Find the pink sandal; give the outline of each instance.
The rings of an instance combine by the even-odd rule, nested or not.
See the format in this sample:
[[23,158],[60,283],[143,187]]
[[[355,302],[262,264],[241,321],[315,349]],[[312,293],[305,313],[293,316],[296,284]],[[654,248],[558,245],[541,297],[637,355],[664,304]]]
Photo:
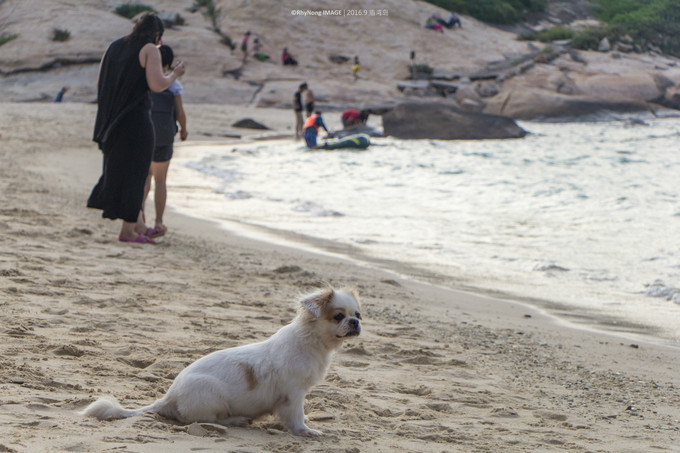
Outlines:
[[165,230],[158,228],[147,228],[145,235],[149,237],[150,238],[155,238],[163,236],[165,234]]
[[119,241],[124,242],[134,243],[151,244],[157,244],[154,240],[147,236],[142,234],[140,234],[134,239],[126,239],[128,238],[119,237]]

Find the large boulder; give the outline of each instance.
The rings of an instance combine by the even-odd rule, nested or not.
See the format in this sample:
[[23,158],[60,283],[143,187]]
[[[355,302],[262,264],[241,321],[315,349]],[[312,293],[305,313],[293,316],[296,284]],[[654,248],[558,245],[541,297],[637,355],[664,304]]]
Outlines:
[[488,104],[485,112],[489,113],[506,115],[515,119],[526,120],[554,119],[569,120],[581,117],[606,118],[612,114],[631,112],[649,111],[650,105],[644,101],[632,100],[622,100],[600,99],[578,95],[566,95],[551,91],[538,89],[532,90],[520,90],[511,91],[495,97]]
[[437,102],[425,103],[402,103],[383,115],[383,126],[385,135],[405,139],[491,139],[520,138],[526,136],[526,131],[518,126],[515,121],[507,117],[466,111],[450,104]]
[[270,128],[261,123],[258,122],[250,118],[246,118],[239,120],[232,124],[232,127],[239,128],[253,129],[260,130],[269,130]]

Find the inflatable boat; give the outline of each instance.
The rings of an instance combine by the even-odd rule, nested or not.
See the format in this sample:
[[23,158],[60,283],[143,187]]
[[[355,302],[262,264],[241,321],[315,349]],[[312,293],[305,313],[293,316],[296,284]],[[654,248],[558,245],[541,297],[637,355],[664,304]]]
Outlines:
[[370,139],[367,135],[363,134],[356,134],[337,139],[333,139],[325,141],[325,143],[319,146],[319,149],[329,150],[344,149],[366,149],[370,144]]

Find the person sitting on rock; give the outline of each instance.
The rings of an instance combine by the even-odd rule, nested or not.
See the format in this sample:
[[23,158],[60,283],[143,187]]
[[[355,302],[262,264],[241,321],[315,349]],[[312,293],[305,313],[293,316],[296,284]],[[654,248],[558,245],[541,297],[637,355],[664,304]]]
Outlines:
[[262,49],[262,44],[259,39],[260,38],[255,38],[253,44],[253,57],[257,59],[259,61],[264,61],[269,60],[270,56],[263,52]]
[[462,27],[462,23],[459,16],[456,12],[452,10],[449,14],[448,19],[444,25],[447,28],[454,28],[457,24],[461,29]]
[[290,53],[289,53],[287,48],[284,48],[281,57],[283,66],[284,65],[290,65],[297,66],[298,64],[297,59],[296,61]]
[[437,22],[436,16],[434,15],[428,19],[426,23],[425,28],[430,29],[444,33],[444,30],[441,24]]
[[308,117],[304,125],[304,130],[303,134],[307,145],[309,148],[313,149],[317,148],[317,139],[318,131],[319,127],[323,127],[329,136],[332,136],[332,134],[327,128],[324,122],[320,111],[316,111],[315,113]]

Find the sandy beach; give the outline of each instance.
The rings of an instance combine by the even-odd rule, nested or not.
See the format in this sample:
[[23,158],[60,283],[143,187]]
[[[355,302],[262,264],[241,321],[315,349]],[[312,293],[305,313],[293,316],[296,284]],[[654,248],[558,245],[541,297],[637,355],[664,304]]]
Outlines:
[[[645,341],[575,328],[524,305],[429,286],[344,260],[238,237],[215,225],[172,212],[172,183],[167,221],[171,231],[158,246],[121,244],[116,240],[119,224],[101,218],[99,211],[85,209],[85,201],[100,172],[101,154],[90,140],[95,108],[93,104],[1,103],[0,108],[0,404],[0,452],[118,451],[135,452],[180,451],[271,451],[378,452],[605,451],[609,452],[680,451],[680,350]],[[243,429],[202,423],[184,426],[151,414],[107,423],[84,418],[77,413],[98,396],[114,395],[127,407],[140,407],[163,395],[178,372],[192,361],[215,350],[265,339],[294,317],[296,297],[328,282],[337,287],[355,287],[363,300],[364,333],[337,353],[326,380],[308,395],[305,407],[311,427],[325,432],[325,437],[309,440],[291,436],[271,417]],[[230,118],[251,115],[244,107],[187,105],[194,132],[189,141],[228,140]],[[261,109],[258,118],[267,121],[273,135],[289,135],[290,112]]]

